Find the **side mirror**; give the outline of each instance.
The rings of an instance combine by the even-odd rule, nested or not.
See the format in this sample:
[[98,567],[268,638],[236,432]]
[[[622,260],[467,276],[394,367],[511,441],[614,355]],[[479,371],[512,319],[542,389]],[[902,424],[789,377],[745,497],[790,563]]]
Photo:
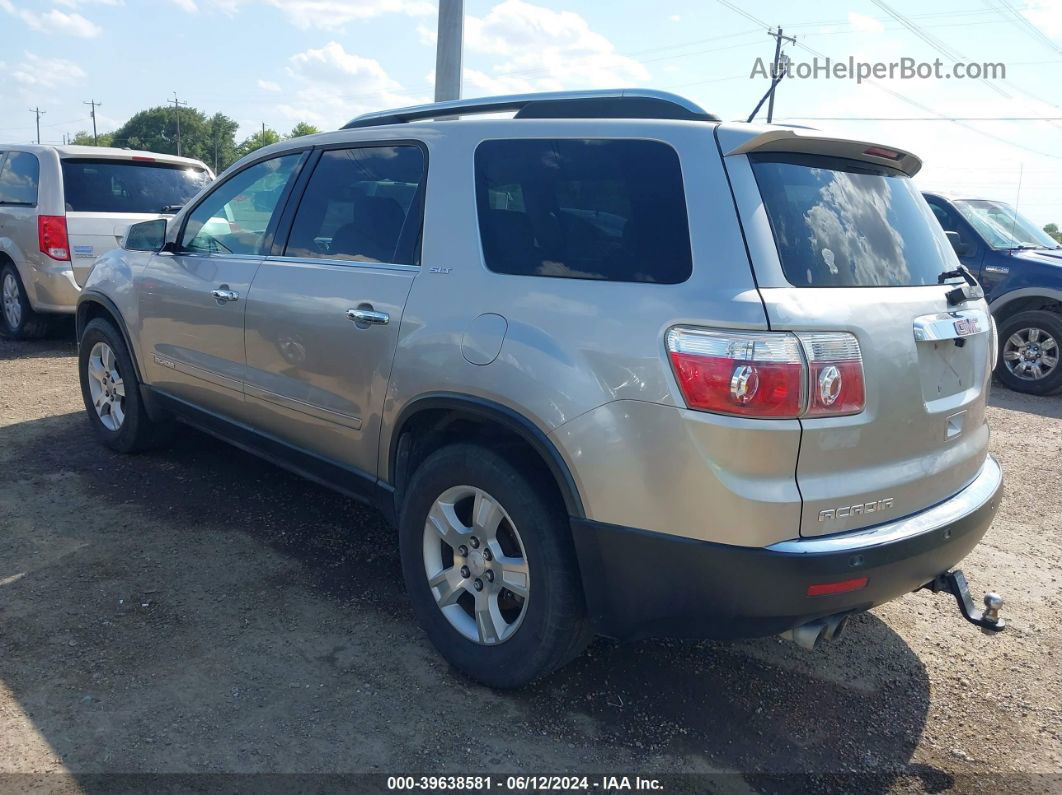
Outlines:
[[157,252],[161,250],[165,243],[167,224],[166,219],[156,219],[133,224],[128,228],[123,247],[127,250]]
[[968,256],[973,253],[972,248],[968,243],[962,241],[958,233],[954,231],[944,231],[957,256],[962,257]]

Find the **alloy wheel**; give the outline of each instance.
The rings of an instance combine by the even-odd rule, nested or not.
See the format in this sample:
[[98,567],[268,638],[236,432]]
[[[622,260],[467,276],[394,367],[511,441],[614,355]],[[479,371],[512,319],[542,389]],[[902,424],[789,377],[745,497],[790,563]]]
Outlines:
[[526,613],[530,586],[529,567],[520,534],[503,506],[487,492],[475,487],[462,485],[448,489],[435,500],[425,523],[423,541],[424,570],[432,593],[440,610],[454,628],[467,639],[483,645],[495,645],[505,642],[517,631]]
[[22,309],[18,283],[14,275],[9,272],[4,275],[2,287],[0,291],[4,316],[9,328],[15,330],[19,328],[22,318]]
[[1022,328],[1010,335],[1004,344],[1002,355],[1005,365],[1010,373],[1021,380],[1038,381],[1054,373],[1059,364],[1059,343],[1045,330],[1036,327]]
[[90,352],[87,363],[90,396],[97,415],[104,427],[111,431],[118,431],[125,419],[125,387],[113,349],[106,342],[96,342]]

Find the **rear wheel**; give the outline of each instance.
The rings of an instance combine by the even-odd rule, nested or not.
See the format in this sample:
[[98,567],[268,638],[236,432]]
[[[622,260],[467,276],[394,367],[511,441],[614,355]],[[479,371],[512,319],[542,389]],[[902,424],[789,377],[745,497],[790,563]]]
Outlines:
[[90,423],[100,440],[111,449],[125,453],[135,453],[165,444],[171,438],[172,424],[168,422],[155,422],[147,413],[140,394],[139,383],[131,357],[121,335],[109,321],[98,318],[88,323],[79,341],[79,371],[83,398]]
[[17,340],[36,339],[46,335],[49,325],[49,318],[33,310],[26,295],[18,270],[13,263],[7,262],[0,270],[0,334],[5,337]]
[[400,519],[400,543],[404,576],[418,620],[443,657],[467,676],[492,687],[519,687],[558,668],[580,652],[591,638],[566,514],[543,484],[527,469],[516,466],[489,449],[469,444],[458,444],[441,449],[427,458],[417,469],[409,485]]
[[1018,313],[1006,319],[999,327],[999,338],[1000,350],[996,373],[1002,383],[1013,390],[1038,395],[1052,395],[1062,390],[1062,315],[1046,310],[1031,310]]

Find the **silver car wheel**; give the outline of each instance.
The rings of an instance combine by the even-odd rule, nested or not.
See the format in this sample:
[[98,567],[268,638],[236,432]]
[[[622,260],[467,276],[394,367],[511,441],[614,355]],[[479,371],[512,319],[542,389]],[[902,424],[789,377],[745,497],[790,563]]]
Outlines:
[[1059,343],[1047,332],[1039,328],[1031,327],[1017,330],[1005,342],[1002,354],[1005,365],[1010,373],[1022,380],[1037,381],[1047,377],[1055,371],[1059,364]]
[[529,568],[519,532],[506,511],[497,500],[481,489],[470,486],[456,486],[445,491],[434,503],[425,522],[423,538],[423,554],[425,573],[432,593],[442,613],[456,630],[467,639],[483,645],[495,645],[506,641],[516,633],[526,613],[530,588]]
[[125,385],[118,368],[117,359],[111,347],[106,342],[97,342],[91,349],[87,362],[89,390],[93,406],[101,422],[107,430],[118,431],[125,419]]
[[2,300],[4,316],[9,328],[18,330],[22,317],[22,309],[18,283],[13,274],[9,272],[4,276],[2,288]]

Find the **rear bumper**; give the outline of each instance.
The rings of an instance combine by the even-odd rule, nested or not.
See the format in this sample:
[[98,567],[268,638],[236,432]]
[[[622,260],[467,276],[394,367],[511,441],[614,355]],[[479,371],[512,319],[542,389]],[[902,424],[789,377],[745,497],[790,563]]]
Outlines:
[[25,285],[31,304],[36,311],[54,313],[75,313],[77,301],[81,291],[75,279],[72,268],[69,264],[48,264],[43,266],[31,268],[31,283]]
[[[573,518],[572,522],[588,607],[597,632],[619,638],[651,636],[702,637],[727,639],[775,634],[828,615],[865,610],[919,588],[963,559],[985,534],[994,517],[1002,494],[1002,472],[990,456],[973,482],[950,499],[915,515],[872,528],[829,536],[794,539],[763,548],[732,546]],[[866,576],[866,586],[846,593],[808,596],[808,585],[850,580]]]

